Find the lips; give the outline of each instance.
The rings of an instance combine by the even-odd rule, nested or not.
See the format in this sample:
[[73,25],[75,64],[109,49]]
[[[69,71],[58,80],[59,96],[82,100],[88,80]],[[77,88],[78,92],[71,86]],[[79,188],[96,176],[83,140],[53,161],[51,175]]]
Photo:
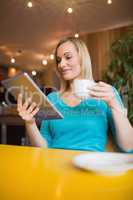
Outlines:
[[71,69],[64,69],[66,70],[62,70],[61,73],[64,74],[65,74],[71,71]]

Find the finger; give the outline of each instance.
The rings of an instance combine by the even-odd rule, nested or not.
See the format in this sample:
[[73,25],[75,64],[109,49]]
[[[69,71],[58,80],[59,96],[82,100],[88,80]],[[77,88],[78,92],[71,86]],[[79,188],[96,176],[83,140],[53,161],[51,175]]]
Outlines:
[[18,96],[17,101],[17,109],[18,111],[22,109],[22,95],[21,92]]
[[91,96],[100,98],[107,95],[104,94],[106,93],[104,93],[100,91],[92,91],[92,89],[89,93]]
[[97,85],[98,86],[94,86],[94,87],[89,90],[91,91],[93,91],[96,92],[94,91],[99,92],[104,92],[104,93],[109,91],[109,88],[107,87],[101,87]]
[[27,113],[32,113],[32,112],[37,106],[37,105],[34,101],[29,108],[28,107]]
[[112,93],[108,92],[108,94],[107,92],[105,96],[105,94],[97,96],[93,95],[93,98],[95,98],[106,101],[106,102],[110,102],[111,100],[115,98],[115,97]]
[[28,98],[23,105],[23,110],[26,110],[28,107],[31,101],[31,98]]
[[101,81],[97,83],[99,84],[98,85],[102,87],[111,87],[112,89],[112,86],[111,85]]
[[33,116],[33,118],[38,111],[39,111],[39,107],[35,108],[31,114]]

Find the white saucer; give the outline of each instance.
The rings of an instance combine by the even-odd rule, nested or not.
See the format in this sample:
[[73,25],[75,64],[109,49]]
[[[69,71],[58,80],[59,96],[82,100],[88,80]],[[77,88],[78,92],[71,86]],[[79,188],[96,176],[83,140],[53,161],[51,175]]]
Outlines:
[[80,168],[98,173],[102,174],[103,175],[120,175],[124,173],[129,170],[133,169],[133,155],[125,153],[110,153],[106,152],[100,153],[91,152],[91,153],[80,154],[80,155],[74,157],[73,162],[74,165]]

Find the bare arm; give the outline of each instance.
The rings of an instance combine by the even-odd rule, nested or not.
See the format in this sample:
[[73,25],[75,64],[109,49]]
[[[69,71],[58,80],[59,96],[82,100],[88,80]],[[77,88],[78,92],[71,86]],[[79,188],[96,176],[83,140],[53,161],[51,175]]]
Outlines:
[[111,109],[115,125],[116,131],[116,135],[119,146],[126,151],[133,150],[133,128],[130,123],[126,115],[122,110],[118,104],[118,102],[115,102],[115,98],[114,101],[112,103]]
[[41,147],[47,147],[47,143],[45,139],[41,136],[40,132],[35,121],[35,119],[32,120],[34,121],[29,122],[25,121],[26,131],[29,139],[32,146]]
[[27,99],[23,105],[22,104],[22,97],[21,93],[18,97],[17,105],[17,109],[19,114],[24,121],[25,119],[26,131],[27,135],[30,141],[31,145],[38,147],[47,147],[47,143],[46,141],[41,135],[34,118],[35,114],[39,111],[39,109],[35,103],[31,103],[30,100],[31,99]]

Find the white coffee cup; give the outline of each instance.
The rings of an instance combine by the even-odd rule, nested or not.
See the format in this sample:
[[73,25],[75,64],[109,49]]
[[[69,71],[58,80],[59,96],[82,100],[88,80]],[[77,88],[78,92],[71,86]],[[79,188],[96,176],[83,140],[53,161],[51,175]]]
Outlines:
[[89,89],[91,89],[94,85],[95,87],[96,82],[92,80],[86,79],[76,79],[78,80],[74,80],[74,92],[75,96],[82,98],[85,98],[90,97],[89,93]]

